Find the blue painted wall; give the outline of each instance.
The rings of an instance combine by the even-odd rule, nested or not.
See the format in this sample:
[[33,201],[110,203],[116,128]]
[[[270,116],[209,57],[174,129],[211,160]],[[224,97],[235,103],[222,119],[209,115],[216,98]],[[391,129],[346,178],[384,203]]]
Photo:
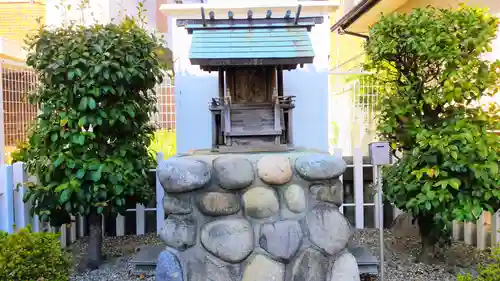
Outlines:
[[208,104],[212,97],[218,97],[218,84],[217,77],[205,76],[192,76],[186,73],[176,74],[175,86],[176,112],[176,122],[177,152],[181,153],[193,149],[211,148],[212,140],[211,141],[212,132],[211,114],[208,109]]
[[[329,92],[328,75],[329,36],[328,19],[325,19],[326,24],[316,25],[309,34],[316,54],[314,63],[292,71],[284,71],[284,81],[285,95],[296,95],[296,106],[293,117],[294,145],[328,151],[328,96]],[[211,98],[218,96],[217,72],[209,73],[200,70],[198,66],[190,65],[188,57],[191,38],[183,28],[173,27],[172,32],[172,47],[175,64],[174,68],[176,73],[175,85],[176,95],[176,110],[177,152],[182,153],[192,149],[205,149],[211,147],[211,116],[208,108],[208,104]],[[173,18],[170,26],[176,26]]]
[[309,71],[300,69],[284,73],[285,95],[296,95],[296,106],[293,110],[293,124],[294,142],[295,146],[300,146],[317,149],[328,152],[328,72],[316,72],[313,65],[308,65]]

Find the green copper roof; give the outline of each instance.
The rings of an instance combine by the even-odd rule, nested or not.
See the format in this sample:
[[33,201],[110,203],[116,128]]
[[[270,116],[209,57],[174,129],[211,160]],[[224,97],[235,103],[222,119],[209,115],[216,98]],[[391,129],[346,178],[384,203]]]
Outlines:
[[224,65],[261,65],[292,64],[312,63],[314,56],[314,51],[309,36],[307,27],[302,25],[285,25],[275,26],[271,24],[266,27],[260,26],[257,28],[250,25],[246,27],[240,26],[228,26],[213,28],[207,28],[193,29],[192,43],[190,53],[190,59],[192,64],[209,66]]

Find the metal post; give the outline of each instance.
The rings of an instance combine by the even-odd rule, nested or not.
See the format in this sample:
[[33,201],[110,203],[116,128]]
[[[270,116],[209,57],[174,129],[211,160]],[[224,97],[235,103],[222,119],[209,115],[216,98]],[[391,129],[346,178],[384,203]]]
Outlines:
[[385,141],[386,142],[376,142],[370,143],[369,147],[371,163],[376,166],[377,174],[377,204],[378,219],[380,239],[380,255],[379,278],[380,281],[384,281],[384,251],[385,243],[384,245],[383,204],[383,191],[382,186],[381,165],[387,165],[391,164],[391,160],[390,147],[389,143]]
[[385,280],[384,271],[384,245],[385,247],[384,238],[384,234],[383,211],[383,204],[382,187],[381,166],[377,165],[377,191],[378,211],[378,216],[380,240],[380,256],[379,281],[383,281]]

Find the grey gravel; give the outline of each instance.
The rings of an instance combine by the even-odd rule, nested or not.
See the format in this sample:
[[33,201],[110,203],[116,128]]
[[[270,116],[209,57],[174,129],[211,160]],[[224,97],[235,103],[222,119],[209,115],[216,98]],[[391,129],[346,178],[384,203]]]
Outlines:
[[[402,238],[394,236],[390,231],[385,231],[385,255],[386,281],[455,281],[458,272],[475,272],[474,268],[479,264],[485,264],[488,260],[488,251],[479,251],[472,246],[466,245],[460,242],[456,242],[444,252],[445,260],[437,264],[431,265],[422,264],[415,261],[419,248],[419,238]],[[86,239],[82,239],[73,244],[71,248],[75,256],[76,265],[75,272],[70,278],[71,281],[135,281],[139,280],[154,281],[154,276],[135,276],[131,274],[132,267],[130,260],[137,247],[142,245],[163,244],[156,234],[149,234],[140,236],[106,237],[103,243],[103,253],[107,256],[106,263],[99,269],[91,272],[81,269],[81,260],[86,248]],[[350,245],[362,245],[369,248],[375,256],[379,257],[379,241],[378,230],[368,229],[364,230],[356,230]],[[376,281],[376,278],[363,278],[362,280]]]
[[146,245],[165,245],[159,238],[156,233],[138,236],[133,235],[118,237],[105,237],[103,241],[103,253],[106,258],[105,262],[100,269],[93,271],[84,270],[84,256],[86,252],[87,244],[87,239],[86,237],[75,242],[70,248],[73,253],[75,265],[74,273],[70,277],[70,281],[135,281],[140,280],[153,281],[155,276],[136,276],[132,274],[133,267],[130,261],[139,246]]
[[[458,273],[462,273],[471,272],[473,275],[478,264],[486,264],[488,261],[488,252],[478,250],[472,246],[466,245],[462,242],[453,242],[451,247],[444,251],[445,260],[432,265],[423,264],[416,261],[417,256],[420,249],[420,243],[419,238],[411,237],[404,238],[395,236],[389,230],[384,231],[385,239],[385,250],[384,254],[385,274],[385,281],[455,281]],[[379,242],[379,231],[375,229],[367,229],[363,230],[356,230],[350,245],[362,245],[368,248],[378,259],[380,251]],[[378,278],[363,278],[362,280],[374,281]]]
[[133,268],[130,262],[131,257],[125,257],[123,258],[119,258],[111,262],[104,264],[100,269],[93,271],[86,271],[74,274],[70,277],[70,281],[132,281],[141,280],[154,281],[154,276],[135,276],[130,273]]

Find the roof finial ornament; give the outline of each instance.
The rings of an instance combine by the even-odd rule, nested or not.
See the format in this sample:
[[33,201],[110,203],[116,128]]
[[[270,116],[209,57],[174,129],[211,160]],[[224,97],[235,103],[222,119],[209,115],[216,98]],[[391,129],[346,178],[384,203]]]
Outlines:
[[234,15],[232,11],[228,11],[228,17],[230,20],[234,19]]
[[266,13],[266,18],[269,19],[270,19],[272,15],[272,11],[271,10],[267,10]]
[[291,17],[291,10],[287,10],[285,14],[285,18],[288,19]]
[[204,7],[201,7],[201,13],[203,24],[203,26],[206,26],[206,20]]
[[253,11],[252,10],[248,10],[247,15],[248,19],[251,20],[253,15]]
[[210,11],[209,14],[210,20],[214,20],[215,19],[215,15],[214,11]]
[[302,6],[300,3],[297,8],[296,14],[294,22],[295,26],[296,24],[297,26],[298,22],[300,15]]

